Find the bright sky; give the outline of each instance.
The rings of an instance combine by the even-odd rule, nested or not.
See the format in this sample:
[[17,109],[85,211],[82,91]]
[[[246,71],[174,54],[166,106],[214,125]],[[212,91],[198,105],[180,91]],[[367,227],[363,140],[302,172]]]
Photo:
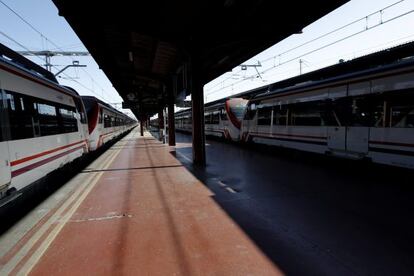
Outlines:
[[[211,101],[245,91],[277,81],[308,72],[337,63],[341,59],[347,60],[407,42],[414,39],[414,0],[351,0],[346,4],[303,29],[303,34],[295,34],[242,64],[249,65],[260,64],[256,72],[255,67],[247,67],[247,71],[238,67],[207,84],[204,89],[205,93],[205,102]],[[63,17],[58,16],[58,11],[51,0],[0,0],[0,42],[17,51],[32,50],[46,50],[87,51]],[[77,90],[81,95],[93,95],[106,102],[119,104],[123,101],[92,57],[88,57],[52,57],[52,63],[56,66],[51,70],[55,73],[62,68],[76,60],[81,64],[87,65],[87,68],[70,68],[65,71],[58,80],[61,84],[70,86]],[[4,4],[11,8],[34,27],[38,31],[42,33],[43,37],[7,8]],[[30,57],[34,62],[43,65],[44,61],[37,57]],[[255,22],[256,26],[260,29],[260,22]],[[122,111],[132,114],[128,109]]]

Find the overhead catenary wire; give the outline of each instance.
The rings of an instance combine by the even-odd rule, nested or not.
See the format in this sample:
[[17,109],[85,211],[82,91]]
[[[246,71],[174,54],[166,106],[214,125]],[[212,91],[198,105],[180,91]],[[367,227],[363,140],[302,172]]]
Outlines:
[[[294,47],[291,48],[283,52],[269,58],[263,60],[258,62],[265,63],[271,60],[274,61],[274,67],[281,65],[281,64],[280,60],[281,56],[300,48],[311,43],[321,39],[328,36],[329,35],[344,29],[350,26],[354,25],[354,24],[367,19],[367,18],[379,13],[381,14],[386,10],[392,7],[405,1],[406,0],[400,0],[387,6],[381,9],[371,13],[353,21],[348,23],[328,32]],[[242,71],[240,70],[227,77],[226,79],[218,81],[215,85],[209,87],[207,91],[210,90],[210,91],[215,88],[222,84],[226,81],[232,78],[233,74],[237,74]],[[279,58],[279,64],[276,64],[276,59]],[[386,22],[381,21],[381,24]],[[252,76],[245,78],[248,79]],[[223,89],[224,87],[220,88]]]
[[[42,39],[44,39],[55,47],[57,47],[54,49],[60,49],[58,50],[64,51],[60,46],[55,43],[35,27],[16,11],[13,9],[2,0],[0,0],[1,5],[2,4],[15,15],[27,25],[34,31],[41,36]],[[66,76],[70,78],[68,79],[71,80],[77,83],[89,91],[93,92],[95,95],[108,101],[105,97],[99,95],[93,90],[87,87],[79,82],[72,79],[65,73],[62,73]],[[15,43],[21,47],[28,51],[30,51],[28,48],[21,44],[2,32],[2,34]],[[93,82],[103,90],[105,89],[97,83],[94,79],[86,70],[82,68],[83,71],[88,75],[92,82]],[[69,56],[66,56],[71,59],[72,63],[74,61],[73,57]],[[52,67],[58,70],[59,70],[57,67],[52,65]],[[43,61],[44,60],[39,57],[38,58]]]
[[[379,23],[347,36],[335,41],[331,42],[320,47],[307,52],[278,64],[278,65],[274,66],[262,71],[261,73],[263,74],[269,71],[288,63],[296,60],[303,57],[338,43],[372,29],[385,24],[414,12],[414,9],[413,9],[384,21],[382,21]],[[220,89],[215,90],[207,94],[207,95],[211,95],[219,92],[227,88],[229,88],[237,84],[244,82],[245,80],[255,76],[256,74],[252,75],[251,75],[245,79],[235,82]],[[263,64],[266,61],[262,61]]]
[[[103,99],[106,101],[110,101],[107,99],[102,95],[102,96],[97,94],[96,92],[83,84],[82,83],[71,78],[70,77],[70,76],[65,73],[63,73],[67,78],[68,76],[68,80],[74,81],[85,89],[93,93],[94,94],[98,97]],[[12,38],[12,37],[8,35],[2,31],[0,31],[0,34],[4,36],[18,45],[24,49],[29,51],[29,50],[26,46]],[[34,56],[36,57],[42,61],[44,60],[39,57],[40,56]],[[56,66],[52,65],[55,69],[59,69]]]
[[[4,36],[9,39],[9,40],[13,42],[22,48],[29,51],[29,49],[25,46],[19,42],[14,39],[13,38],[2,31],[0,31],[0,34]],[[43,58],[42,60],[39,56],[35,56],[39,59],[43,62]]]
[[381,9],[371,13],[367,15],[353,21],[326,33],[321,35],[317,37],[285,51],[277,55],[267,59],[265,59],[261,62],[266,62],[280,56],[288,53],[304,46],[316,41],[329,35],[344,29],[366,19],[367,18],[379,13],[383,13],[386,10],[400,3],[406,1],[404,0],[400,0]]

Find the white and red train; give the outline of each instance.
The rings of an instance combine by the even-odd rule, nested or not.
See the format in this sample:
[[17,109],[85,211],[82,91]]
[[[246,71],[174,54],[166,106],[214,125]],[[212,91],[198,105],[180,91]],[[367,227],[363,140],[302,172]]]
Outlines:
[[129,130],[135,126],[136,121],[99,100],[93,97],[80,97],[78,93],[71,88],[59,85],[54,76],[49,72],[0,44],[0,203],[16,192],[21,190],[42,179],[53,171],[95,150],[105,143]]
[[90,152],[96,150],[104,144],[131,129],[131,127],[135,125],[135,121],[124,114],[111,107],[110,105],[92,96],[81,96],[84,105],[86,110],[88,121],[88,129],[89,137],[88,142]]
[[[266,93],[256,95],[249,100],[232,99],[205,105],[205,130],[207,135],[213,135],[237,141],[278,146],[334,156],[356,159],[368,159],[373,162],[414,169],[414,61],[413,57],[386,65],[316,81],[312,81],[275,89],[278,85],[270,85]],[[184,110],[176,113],[176,130],[191,131],[191,110]]]

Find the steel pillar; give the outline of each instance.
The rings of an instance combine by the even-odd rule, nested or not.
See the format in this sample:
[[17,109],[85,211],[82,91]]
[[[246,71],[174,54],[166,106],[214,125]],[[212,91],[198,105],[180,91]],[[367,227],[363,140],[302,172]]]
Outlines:
[[193,156],[193,162],[195,165],[206,166],[205,141],[204,114],[204,112],[203,82],[201,76],[199,65],[195,60],[193,55],[189,68],[188,73],[192,103],[192,134]]
[[141,136],[144,136],[144,124],[145,122],[143,116],[140,121],[140,128]]
[[175,138],[175,127],[174,108],[174,100],[173,91],[169,91],[168,106],[168,138],[169,146],[174,146],[176,145]]
[[159,134],[159,141],[164,141],[164,132],[163,134],[164,126],[164,120],[163,109],[161,109],[158,113],[158,118]]

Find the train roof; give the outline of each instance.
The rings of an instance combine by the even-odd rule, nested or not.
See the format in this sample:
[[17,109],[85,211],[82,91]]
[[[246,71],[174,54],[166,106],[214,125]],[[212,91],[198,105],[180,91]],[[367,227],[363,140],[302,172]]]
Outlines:
[[[55,77],[52,72],[50,72],[28,59],[19,54],[11,49],[0,43],[0,68],[10,71],[9,67],[13,68],[11,73],[15,74],[19,74],[21,77],[25,77],[31,80],[39,83],[50,88],[54,89],[66,94],[79,97],[78,93],[74,89],[60,85]],[[17,69],[17,72],[13,71]]]
[[123,113],[112,107],[110,104],[106,103],[99,99],[93,96],[89,96],[83,95],[82,97],[81,95],[82,100],[88,100],[96,102],[100,104],[110,110],[116,113],[125,117],[131,118],[130,119],[135,121],[134,119]]
[[414,42],[411,42],[354,59],[349,61],[343,62],[298,76],[294,77],[268,85],[263,93],[259,93],[254,96],[255,99],[274,95],[275,94],[303,88],[308,88],[329,83],[371,74],[379,73],[394,69],[408,67],[414,65]]
[[331,84],[338,84],[338,82],[359,78],[363,78],[365,76],[369,76],[377,74],[383,73],[394,70],[402,70],[405,68],[410,69],[408,70],[414,69],[414,57],[404,60],[400,61],[397,63],[382,66],[345,74],[321,80],[317,81],[310,81],[296,84],[289,87],[283,88],[277,88],[273,90],[270,90],[264,93],[256,95],[253,100],[257,100],[275,96],[276,95],[296,90],[303,90],[313,88],[313,87],[328,86]]

